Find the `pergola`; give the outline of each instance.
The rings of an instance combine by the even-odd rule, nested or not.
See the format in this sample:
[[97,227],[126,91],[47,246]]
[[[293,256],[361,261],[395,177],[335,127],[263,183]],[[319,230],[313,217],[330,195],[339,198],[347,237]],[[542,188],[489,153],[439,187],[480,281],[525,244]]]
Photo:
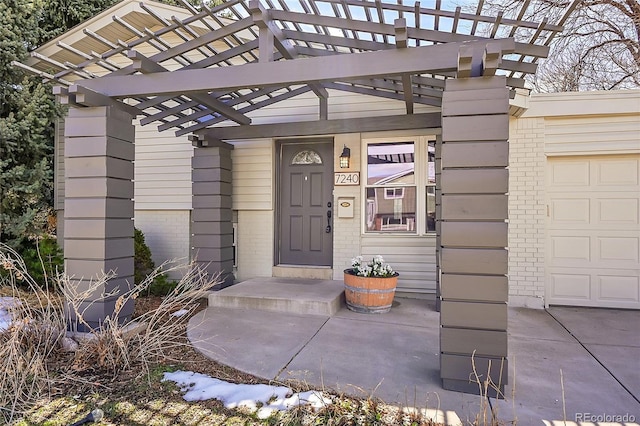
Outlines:
[[[103,271],[116,270],[118,276],[109,282],[106,290],[127,286],[133,275],[133,146],[135,135],[132,119],[138,116],[140,125],[157,124],[159,132],[173,129],[177,135],[189,135],[194,144],[192,236],[195,260],[211,271],[230,271],[227,236],[231,226],[231,145],[224,141],[244,138],[300,136],[426,128],[437,129],[436,170],[438,300],[441,311],[441,376],[446,389],[477,392],[477,384],[469,383],[473,356],[477,371],[489,372],[500,390],[506,382],[507,332],[507,222],[509,102],[517,89],[525,88],[525,75],[535,73],[538,60],[547,56],[551,42],[578,3],[574,0],[557,23],[526,21],[530,0],[513,13],[484,14],[482,0],[472,13],[438,0],[410,3],[361,0],[230,0],[212,8],[204,4],[198,8],[180,0],[192,16],[167,18],[148,1],[139,4],[145,15],[113,16],[114,27],[102,33],[85,30],[85,38],[70,46],[61,42],[50,56],[38,55],[31,65],[16,64],[53,82],[60,101],[71,106],[65,128],[65,257],[68,276],[91,278]],[[343,91],[404,102],[406,115],[350,119],[330,119],[332,91]],[[317,97],[317,121],[252,125],[252,113],[309,92]],[[112,312],[114,300],[91,305],[88,315],[95,324]],[[417,104],[441,108],[437,113],[413,113]]]

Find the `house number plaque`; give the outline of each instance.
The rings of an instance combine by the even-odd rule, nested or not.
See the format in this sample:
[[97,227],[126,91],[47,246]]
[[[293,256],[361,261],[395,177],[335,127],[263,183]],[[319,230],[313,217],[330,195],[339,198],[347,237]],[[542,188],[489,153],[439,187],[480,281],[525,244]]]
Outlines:
[[360,172],[335,172],[334,185],[337,186],[360,185]]

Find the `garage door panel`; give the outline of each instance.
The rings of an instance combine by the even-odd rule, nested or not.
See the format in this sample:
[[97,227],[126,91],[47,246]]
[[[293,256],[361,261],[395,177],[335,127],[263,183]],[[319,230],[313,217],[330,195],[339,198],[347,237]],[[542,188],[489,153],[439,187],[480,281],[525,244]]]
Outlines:
[[548,214],[546,225],[547,303],[551,304],[640,309],[640,155],[565,157],[548,159],[547,180]]
[[604,270],[620,268],[629,269],[637,268],[640,264],[640,232],[636,237],[627,231],[613,230],[609,231],[603,230],[596,231],[575,229],[549,230],[547,252],[548,250],[548,267],[574,267],[578,268],[591,267],[598,267]]
[[599,269],[587,269],[577,273],[575,268],[550,268],[548,278],[550,284],[548,297],[552,300],[552,304],[563,305],[595,306],[604,307],[637,308],[640,303],[640,277],[637,271],[620,269],[603,272]]
[[[604,262],[611,262],[624,263],[629,262],[629,267],[637,266],[640,261],[639,251],[640,237],[619,237],[601,236],[596,238],[597,243],[596,260]],[[608,266],[614,266],[613,264]],[[620,266],[624,265],[616,265]]]
[[559,272],[552,272],[548,275],[551,281],[551,292],[550,297],[558,303],[562,304],[563,302],[570,303],[574,303],[584,301],[589,301],[591,298],[591,274],[578,274],[573,271],[566,271],[566,273]]
[[551,220],[556,225],[561,227],[568,225],[588,225],[590,221],[590,199],[585,197],[579,198],[552,198],[550,202],[550,212]]
[[594,184],[599,187],[606,186],[614,186],[614,190],[618,190],[620,186],[625,186],[638,187],[640,184],[639,178],[640,174],[640,161],[636,159],[620,159],[601,162],[593,162],[594,168]]
[[605,302],[621,302],[627,304],[631,304],[640,302],[640,281],[639,277],[627,276],[599,275],[597,277],[596,284],[597,300]]
[[588,160],[555,160],[550,166],[548,175],[548,184],[557,188],[583,186],[589,186],[590,182],[590,165]]
[[595,200],[595,208],[597,213],[594,217],[595,221],[594,225],[605,227],[609,225],[632,225],[632,229],[638,229],[638,224],[640,219],[639,212],[639,200],[630,198],[603,197]]
[[559,235],[550,237],[551,241],[550,248],[553,261],[552,265],[563,266],[577,266],[591,260],[591,238],[588,236],[565,236]]

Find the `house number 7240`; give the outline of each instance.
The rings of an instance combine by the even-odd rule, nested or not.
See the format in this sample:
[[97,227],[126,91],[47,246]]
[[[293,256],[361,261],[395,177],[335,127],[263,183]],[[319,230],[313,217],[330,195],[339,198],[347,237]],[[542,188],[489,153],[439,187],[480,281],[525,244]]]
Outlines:
[[337,186],[356,185],[360,185],[360,176],[359,172],[335,172],[335,176],[334,183]]

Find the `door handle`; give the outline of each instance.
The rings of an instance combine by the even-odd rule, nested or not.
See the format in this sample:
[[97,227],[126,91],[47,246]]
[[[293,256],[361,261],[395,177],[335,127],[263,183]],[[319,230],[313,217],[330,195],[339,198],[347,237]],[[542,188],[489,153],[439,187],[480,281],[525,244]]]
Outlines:
[[327,213],[327,227],[325,228],[325,232],[328,233],[330,233],[332,228],[331,225],[331,220],[332,214],[331,210],[328,210]]

